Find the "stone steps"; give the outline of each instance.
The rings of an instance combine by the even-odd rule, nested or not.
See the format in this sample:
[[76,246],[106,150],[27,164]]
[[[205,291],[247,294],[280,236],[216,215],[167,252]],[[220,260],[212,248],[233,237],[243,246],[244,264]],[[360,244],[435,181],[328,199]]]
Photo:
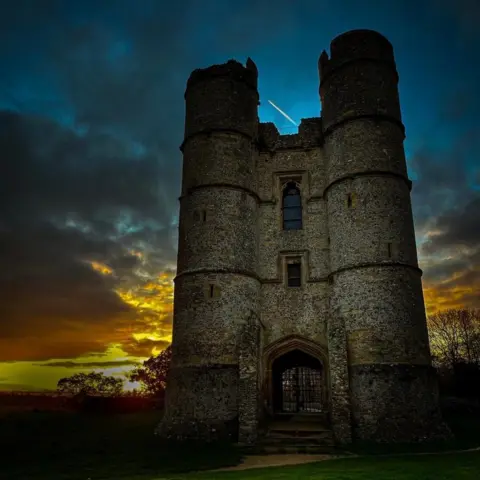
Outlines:
[[256,455],[268,454],[309,454],[313,455],[320,454],[338,454],[342,453],[339,449],[334,446],[320,445],[258,445],[251,451],[248,453]]
[[280,421],[272,424],[258,443],[255,450],[260,453],[267,454],[291,454],[295,453],[314,454],[326,454],[339,453],[334,441],[332,431],[325,427],[324,424],[317,422],[312,422],[312,418],[308,419],[303,418],[299,420],[293,419],[287,422]]
[[316,436],[318,437],[311,436],[313,437],[268,437],[259,443],[264,445],[279,446],[300,445],[307,446],[332,446],[335,444],[332,438]]

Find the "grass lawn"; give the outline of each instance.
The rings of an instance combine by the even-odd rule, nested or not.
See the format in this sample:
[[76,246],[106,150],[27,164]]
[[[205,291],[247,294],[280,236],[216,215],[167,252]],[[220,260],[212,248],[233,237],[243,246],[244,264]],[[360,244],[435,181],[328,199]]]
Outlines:
[[471,453],[388,457],[368,457],[330,460],[318,463],[295,466],[281,467],[230,472],[222,472],[197,474],[175,477],[190,480],[278,480],[378,480],[454,480],[478,479],[480,475],[480,451]]
[[[461,479],[480,478],[480,452],[468,453],[384,458],[372,455],[361,458],[341,459],[306,465],[232,472],[194,473],[199,471],[237,465],[242,458],[239,452],[226,444],[210,448],[192,444],[179,449],[171,446],[167,448],[153,433],[154,426],[159,422],[161,414],[154,412],[105,416],[98,415],[61,412],[12,412],[0,414],[0,479],[20,480],[153,480],[169,478],[186,479],[233,479],[359,479]],[[477,445],[480,434],[480,417],[452,418],[450,423],[458,436],[455,444],[445,445],[442,448],[463,448]],[[352,449],[359,453],[384,453],[377,448],[360,445]],[[394,451],[405,451],[406,446],[398,446]]]

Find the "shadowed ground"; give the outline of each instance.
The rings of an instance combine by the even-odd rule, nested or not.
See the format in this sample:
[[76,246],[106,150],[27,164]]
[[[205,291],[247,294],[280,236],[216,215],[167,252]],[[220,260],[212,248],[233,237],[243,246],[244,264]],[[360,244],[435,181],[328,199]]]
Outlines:
[[152,433],[161,416],[158,412],[150,412],[116,415],[101,415],[59,412],[12,412],[0,414],[0,478],[20,480],[100,480],[150,480],[171,478],[206,479],[351,479],[384,478],[407,479],[420,478],[424,479],[477,478],[480,467],[480,452],[402,457],[377,457],[378,453],[399,453],[407,451],[427,451],[477,446],[480,432],[480,417],[464,417],[457,415],[448,420],[457,435],[457,441],[449,444],[418,447],[400,445],[394,448],[363,445],[359,445],[349,450],[367,457],[332,460],[318,463],[275,468],[225,472],[187,473],[204,470],[210,470],[237,465],[241,462],[241,453],[225,444],[209,448],[193,444],[180,448],[163,445]]

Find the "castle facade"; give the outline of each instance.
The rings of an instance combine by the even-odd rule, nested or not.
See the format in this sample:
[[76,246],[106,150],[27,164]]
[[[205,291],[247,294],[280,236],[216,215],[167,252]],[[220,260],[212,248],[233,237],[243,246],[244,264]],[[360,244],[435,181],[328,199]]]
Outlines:
[[230,438],[245,444],[256,443],[261,426],[278,415],[322,416],[339,444],[354,440],[409,441],[435,436],[441,426],[436,382],[431,363],[421,276],[418,265],[410,195],[412,184],[408,177],[403,144],[405,135],[400,109],[397,72],[391,43],[378,33],[359,29],[338,36],[331,43],[330,56],[324,51],[319,58],[321,117],[302,120],[297,134],[280,135],[273,123],[258,122],[257,66],[249,59],[245,66],[235,61],[194,71],[187,82],[182,188],[180,202],[178,266],[175,282],[172,366],[168,382],[165,417],[157,432],[173,438]]

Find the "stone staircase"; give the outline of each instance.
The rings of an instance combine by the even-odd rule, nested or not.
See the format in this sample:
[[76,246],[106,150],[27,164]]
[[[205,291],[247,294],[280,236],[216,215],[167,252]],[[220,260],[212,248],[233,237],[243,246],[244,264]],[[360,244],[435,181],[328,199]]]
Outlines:
[[328,427],[323,416],[312,414],[300,414],[302,415],[284,416],[276,417],[268,426],[264,436],[262,437],[257,445],[256,451],[263,454],[298,453],[316,454],[329,453],[339,453],[334,441],[332,432]]

